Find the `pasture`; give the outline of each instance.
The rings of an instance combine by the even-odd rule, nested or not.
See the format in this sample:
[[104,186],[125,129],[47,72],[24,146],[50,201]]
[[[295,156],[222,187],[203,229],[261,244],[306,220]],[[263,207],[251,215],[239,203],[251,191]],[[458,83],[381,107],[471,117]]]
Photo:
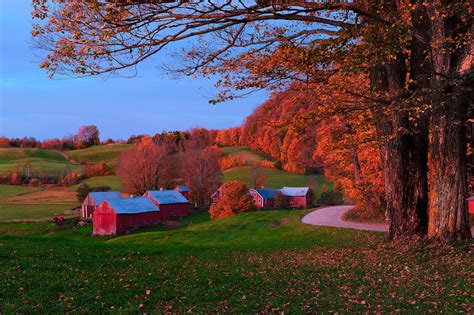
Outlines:
[[120,154],[131,148],[131,145],[125,144],[112,144],[108,145],[100,145],[87,148],[86,149],[76,150],[66,152],[66,156],[72,161],[83,164],[88,163],[96,163],[105,162],[113,171],[116,168]]
[[340,313],[393,312],[472,312],[473,301],[470,275],[474,259],[465,244],[447,246],[442,249],[412,246],[383,245],[383,234],[303,225],[300,220],[305,211],[281,210],[249,213],[211,222],[205,213],[184,219],[180,227],[173,229],[158,227],[134,231],[129,235],[113,238],[91,237],[91,226],[63,230],[51,223],[0,223],[0,313],[61,313],[68,312],[91,313],[186,313],[267,313],[336,312]]
[[224,182],[232,180],[240,180],[246,183],[250,188],[252,181],[252,176],[251,172],[254,168],[258,174],[267,174],[268,176],[265,186],[267,188],[280,188],[284,186],[303,186],[316,187],[316,193],[319,194],[323,185],[325,185],[330,189],[332,189],[332,184],[326,181],[322,175],[313,174],[311,175],[305,175],[290,173],[282,170],[259,167],[256,168],[251,166],[239,166],[223,172],[223,180]]
[[81,184],[85,183],[92,187],[105,186],[109,186],[112,190],[116,190],[120,191],[123,189],[122,185],[118,176],[112,175],[111,176],[107,176],[95,177],[85,180],[84,180],[79,184],[69,187],[68,189],[72,191],[76,191],[79,187]]
[[264,160],[275,161],[273,158],[265,155],[264,154],[253,151],[249,148],[244,146],[237,146],[233,147],[224,147],[220,148],[222,152],[223,156],[232,156],[238,158],[242,158],[248,166],[249,165],[254,165],[256,162]]
[[41,176],[45,174],[52,176],[58,176],[62,174],[66,167],[68,167],[75,172],[80,172],[84,168],[80,165],[69,162],[61,152],[53,150],[32,149],[16,148],[0,148],[0,174],[13,171],[17,171],[23,174],[23,167],[28,163],[31,167],[31,174],[37,176]]

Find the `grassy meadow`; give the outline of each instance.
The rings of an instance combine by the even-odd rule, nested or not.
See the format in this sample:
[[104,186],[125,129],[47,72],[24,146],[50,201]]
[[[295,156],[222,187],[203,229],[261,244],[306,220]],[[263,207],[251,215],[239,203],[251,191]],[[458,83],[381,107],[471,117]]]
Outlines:
[[111,169],[115,170],[117,165],[120,154],[131,148],[131,145],[125,144],[112,144],[108,145],[102,145],[94,146],[89,148],[78,150],[69,151],[65,154],[70,160],[78,163],[94,163],[105,162]]
[[12,171],[18,171],[23,173],[23,167],[26,163],[30,163],[32,174],[40,176],[44,174],[48,174],[52,176],[59,176],[64,170],[67,165],[72,171],[79,172],[82,170],[82,166],[70,162],[61,152],[53,150],[32,149],[16,148],[0,148],[0,174]]
[[91,237],[91,226],[63,230],[52,223],[0,223],[0,313],[185,313],[269,313],[336,312],[340,313],[363,312],[471,312],[473,303],[471,280],[473,259],[468,247],[462,244],[440,250],[435,247],[428,249],[415,246],[383,245],[383,235],[379,233],[309,226],[299,223],[305,211],[282,210],[248,213],[212,222],[206,214],[191,216],[183,220],[182,226],[172,229],[157,227],[135,231],[131,234],[115,238]]
[[[322,185],[326,185],[330,189],[332,188],[332,184],[326,181],[322,175],[310,174],[312,175],[305,175],[290,173],[282,170],[259,167],[256,169],[259,174],[267,174],[268,176],[267,182],[265,186],[267,188],[280,188],[283,186],[314,186],[315,183],[318,194],[321,190]],[[254,167],[252,166],[239,166],[223,172],[223,181],[238,180],[244,181],[247,185],[251,185],[251,172]]]

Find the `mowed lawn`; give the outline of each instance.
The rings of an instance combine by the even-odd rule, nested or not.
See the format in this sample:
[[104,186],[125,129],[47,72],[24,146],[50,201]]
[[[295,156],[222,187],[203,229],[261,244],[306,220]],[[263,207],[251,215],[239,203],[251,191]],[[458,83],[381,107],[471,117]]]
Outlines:
[[132,145],[124,144],[111,144],[109,145],[101,145],[95,146],[88,148],[79,150],[75,150],[66,152],[66,156],[70,159],[78,163],[94,163],[105,162],[110,168],[114,170],[116,168],[120,155],[132,147]]
[[79,205],[74,203],[66,204],[12,204],[0,203],[0,221],[24,221],[47,220],[52,220],[55,214],[63,215],[66,210],[69,210]]
[[205,215],[190,216],[178,229],[150,228],[117,238],[91,237],[91,226],[60,231],[53,223],[0,223],[0,313],[7,313],[174,313],[296,313],[429,312],[471,312],[473,303],[472,276],[473,257],[465,243],[441,248],[383,244],[383,234],[308,226],[299,222],[305,211],[282,210],[249,213],[213,222]]
[[251,170],[256,169],[259,174],[267,174],[268,176],[265,186],[267,188],[280,188],[284,186],[308,186],[312,187],[316,184],[318,194],[320,193],[323,185],[327,185],[329,189],[332,189],[332,184],[326,181],[322,175],[313,174],[309,175],[305,175],[289,173],[282,170],[259,167],[256,168],[251,166],[240,166],[223,172],[223,181],[226,182],[232,180],[240,180],[245,182],[250,188],[252,181]]

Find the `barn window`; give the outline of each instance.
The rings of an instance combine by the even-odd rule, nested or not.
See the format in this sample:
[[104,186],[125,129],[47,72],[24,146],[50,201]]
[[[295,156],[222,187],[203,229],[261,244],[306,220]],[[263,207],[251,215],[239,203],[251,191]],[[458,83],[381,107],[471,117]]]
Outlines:
[[258,204],[261,204],[262,202],[262,200],[260,199],[258,199]]

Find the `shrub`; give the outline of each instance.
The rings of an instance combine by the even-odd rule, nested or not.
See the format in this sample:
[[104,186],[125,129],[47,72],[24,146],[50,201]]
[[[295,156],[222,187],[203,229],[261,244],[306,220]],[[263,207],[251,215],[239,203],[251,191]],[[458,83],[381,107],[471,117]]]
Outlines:
[[219,159],[219,167],[221,171],[227,170],[232,168],[245,165],[245,163],[244,159],[240,157],[228,156],[227,157],[223,157]]
[[319,204],[329,205],[333,205],[342,204],[343,202],[343,196],[340,192],[334,191],[323,191],[318,201]]
[[274,207],[277,209],[287,209],[289,206],[288,198],[280,192],[277,192],[274,199]]
[[222,185],[220,189],[220,196],[218,202],[212,205],[209,211],[210,215],[213,220],[231,216],[238,213],[247,212],[255,210],[253,198],[249,195],[247,186],[243,182],[239,181],[231,181]]

